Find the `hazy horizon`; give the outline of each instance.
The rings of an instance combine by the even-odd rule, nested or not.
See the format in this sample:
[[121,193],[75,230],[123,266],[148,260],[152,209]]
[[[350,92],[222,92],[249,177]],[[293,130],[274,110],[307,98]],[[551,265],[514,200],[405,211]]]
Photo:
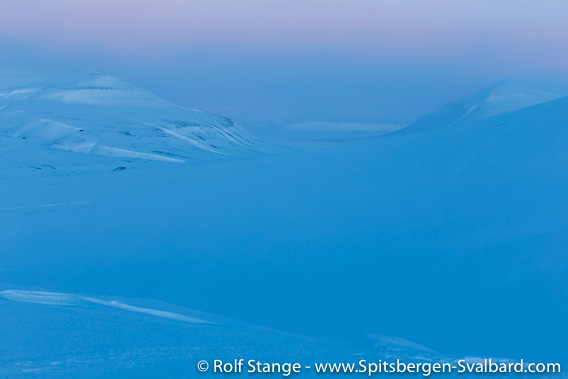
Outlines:
[[426,3],[415,1],[350,1],[347,7],[345,1],[276,1],[268,3],[253,0],[231,1],[221,0],[211,1],[79,2],[62,0],[46,3],[35,0],[2,3],[0,7],[0,39],[2,66],[21,67],[62,74],[73,74],[95,71],[118,76],[177,104],[230,115],[281,118],[409,122],[444,105],[503,79],[523,79],[568,85],[568,55],[563,48],[568,43],[568,29],[562,17],[568,10],[568,5],[560,1],[504,1],[499,3],[437,0]]

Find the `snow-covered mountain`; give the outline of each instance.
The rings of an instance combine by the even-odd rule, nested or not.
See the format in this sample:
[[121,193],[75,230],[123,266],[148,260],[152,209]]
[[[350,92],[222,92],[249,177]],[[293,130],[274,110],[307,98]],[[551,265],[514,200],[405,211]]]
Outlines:
[[[429,133],[395,133],[371,141],[324,150],[268,155],[255,159],[224,159],[273,150],[253,139],[226,118],[176,107],[141,89],[104,75],[63,78],[13,71],[0,78],[0,314],[0,375],[86,376],[193,375],[198,360],[246,358],[270,361],[335,362],[400,358],[428,362],[487,356],[566,363],[568,299],[566,247],[568,243],[568,97],[533,105],[553,95],[533,92],[511,98],[514,86],[502,84],[431,117]],[[157,165],[161,170],[131,170],[110,174],[112,169]],[[301,125],[301,130],[314,130],[319,134],[328,124]],[[37,175],[30,172],[89,173],[94,175]],[[344,135],[351,125],[334,125]],[[176,164],[192,159],[203,164]]]
[[[411,359],[434,358],[422,346],[454,356],[485,356],[567,363],[568,267],[565,250],[568,245],[568,98],[564,98],[428,133],[386,136],[375,141],[331,149],[191,165],[163,165],[161,169],[59,177],[0,178],[0,283],[0,309],[11,322],[3,325],[11,339],[3,350],[8,358],[0,369],[7,374],[20,372],[14,361],[28,369],[53,370],[51,375],[99,372],[107,363],[120,372],[139,372],[139,366],[128,366],[130,353],[153,366],[162,356],[167,367],[194,367],[201,354],[210,357],[223,350],[229,355],[260,356],[278,361],[290,350],[292,358],[324,348],[318,343],[300,351],[291,349],[306,340],[293,338],[284,343],[280,333],[259,334],[259,329],[209,328],[208,324],[180,324],[168,319],[147,319],[162,311],[203,319],[185,308],[195,309],[295,333],[328,339],[357,335],[391,335],[405,340],[366,337],[331,348],[338,353],[318,355],[329,361],[344,361],[375,347],[388,346],[372,356],[379,359],[411,351]],[[100,299],[102,304],[42,305],[24,299],[73,301],[77,296]],[[49,347],[54,343],[66,344],[75,337],[77,350],[70,347],[58,356]],[[17,336],[28,336],[33,329],[42,346],[29,348]],[[136,298],[160,300],[181,307],[176,309]],[[179,337],[195,348],[190,355],[179,343]],[[140,308],[126,319],[115,313]],[[61,357],[69,360],[53,368],[47,367]],[[9,310],[16,309],[24,316],[18,318]],[[104,305],[114,300],[116,307]]]
[[503,80],[460,101],[449,104],[439,110],[420,119],[394,134],[403,134],[418,133],[441,128],[450,127],[504,113],[549,101],[568,95],[568,90],[548,85],[536,84],[519,81]]
[[58,78],[36,73],[11,70],[0,73],[0,153],[3,162],[0,169],[18,171],[37,170],[63,172],[86,170],[109,169],[134,166],[143,162],[155,161],[181,163],[199,159],[212,159],[216,157],[249,155],[270,151],[269,147],[258,142],[245,131],[234,124],[231,119],[173,105],[149,92],[110,76],[97,74]]

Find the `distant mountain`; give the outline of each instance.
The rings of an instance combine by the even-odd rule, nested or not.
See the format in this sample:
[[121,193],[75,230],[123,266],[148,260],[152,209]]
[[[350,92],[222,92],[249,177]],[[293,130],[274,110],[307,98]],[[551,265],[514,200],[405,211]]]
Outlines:
[[504,80],[496,84],[460,101],[446,105],[441,109],[418,120],[407,127],[394,133],[403,134],[418,133],[441,128],[452,127],[466,122],[478,120],[519,109],[553,100],[568,95],[568,90],[556,88],[552,88],[543,85],[517,81]]
[[91,74],[74,77],[57,78],[32,72],[9,70],[0,72],[0,154],[4,163],[0,169],[25,168],[32,166],[36,169],[59,170],[69,166],[86,168],[101,164],[105,167],[126,166],[133,160],[140,161],[184,162],[221,156],[240,156],[269,151],[268,147],[259,143],[242,129],[235,125],[231,119],[173,105],[149,92],[108,75]]

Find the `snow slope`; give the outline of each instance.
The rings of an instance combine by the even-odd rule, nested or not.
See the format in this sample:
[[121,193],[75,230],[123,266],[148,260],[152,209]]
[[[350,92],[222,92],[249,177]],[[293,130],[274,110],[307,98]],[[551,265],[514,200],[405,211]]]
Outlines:
[[227,118],[175,106],[146,91],[108,75],[92,74],[68,78],[51,78],[32,73],[7,71],[0,73],[0,153],[3,159],[0,170],[20,173],[30,171],[37,171],[62,173],[135,167],[152,161],[176,163],[182,163],[198,159],[213,159],[226,156],[245,156],[271,151],[268,146],[257,141]]
[[[568,262],[565,255],[568,244],[568,98],[561,99],[427,133],[388,136],[368,143],[302,153],[190,165],[165,165],[159,170],[137,170],[90,175],[0,179],[0,280],[7,290],[23,288],[45,292],[86,293],[96,299],[127,298],[119,303],[152,310],[152,306],[128,300],[134,298],[158,299],[182,307],[222,315],[300,334],[335,340],[354,335],[392,335],[455,356],[493,356],[567,364]],[[225,328],[216,337],[238,336],[223,342],[228,352],[248,337]],[[275,354],[253,334],[247,340],[253,353]],[[37,356],[26,354],[24,342],[12,342],[20,347],[19,360],[37,361]],[[15,318],[9,330],[25,332],[30,324]],[[181,330],[173,326],[155,331],[167,339]],[[63,328],[74,314],[54,311]],[[190,339],[204,344],[212,334],[197,332]],[[0,309],[8,314],[14,302],[0,300]],[[89,331],[76,339],[88,345]],[[143,313],[130,312],[135,317],[150,317]],[[94,325],[103,325],[106,316],[102,316]],[[96,336],[103,326],[95,326],[92,332]],[[125,311],[104,306],[105,311]],[[277,337],[266,337],[278,346]],[[112,342],[102,349],[112,350]],[[328,362],[338,357],[330,353]],[[159,309],[180,314],[185,312]]]
[[518,81],[504,80],[496,84],[458,102],[449,104],[437,111],[422,118],[403,129],[394,133],[403,134],[418,133],[441,128],[450,127],[504,113],[549,101],[568,95],[568,90],[547,85],[536,84]]
[[0,375],[10,377],[42,376],[46,377],[193,377],[200,375],[195,365],[201,360],[208,360],[212,365],[214,358],[233,363],[235,359],[254,359],[261,362],[298,362],[312,367],[302,370],[302,377],[321,377],[314,373],[313,362],[357,362],[362,359],[373,362],[393,356],[409,361],[420,362],[454,362],[457,358],[435,352],[425,347],[403,339],[380,335],[355,335],[340,339],[324,339],[291,334],[254,324],[217,316],[149,299],[97,298],[80,294],[13,289],[5,289],[0,286],[0,314],[3,320],[0,327],[3,342],[0,346]]

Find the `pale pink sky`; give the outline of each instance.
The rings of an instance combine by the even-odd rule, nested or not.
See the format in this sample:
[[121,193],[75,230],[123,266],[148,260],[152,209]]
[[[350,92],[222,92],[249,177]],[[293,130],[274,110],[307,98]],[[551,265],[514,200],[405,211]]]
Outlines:
[[24,42],[32,42],[63,51],[90,45],[119,55],[160,53],[164,57],[197,45],[236,51],[303,53],[314,49],[388,58],[434,60],[458,59],[474,54],[486,54],[508,62],[513,59],[526,60],[519,65],[539,63],[558,68],[568,65],[568,28],[566,20],[568,5],[566,1],[490,0],[385,0],[168,0],[5,0],[0,3],[0,36]]
[[151,90],[176,103],[222,113],[229,110],[275,113],[321,114],[337,112],[337,117],[364,119],[387,117],[413,119],[457,98],[468,95],[500,79],[512,77],[542,78],[568,83],[568,1],[564,0],[47,0],[0,0],[0,65],[23,67],[65,73],[96,71],[116,75]]

